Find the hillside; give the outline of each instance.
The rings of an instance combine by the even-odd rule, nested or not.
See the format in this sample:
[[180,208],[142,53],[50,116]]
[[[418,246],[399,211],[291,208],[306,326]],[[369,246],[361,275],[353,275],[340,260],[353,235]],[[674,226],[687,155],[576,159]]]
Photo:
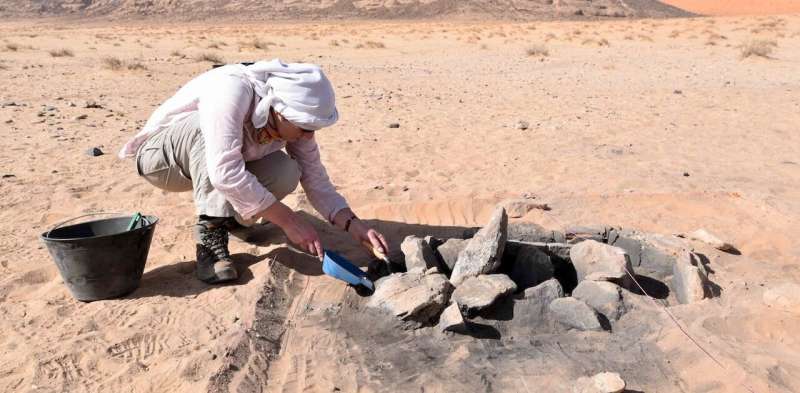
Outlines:
[[475,0],[333,0],[312,1],[292,0],[49,0],[33,0],[21,5],[15,0],[0,0],[0,18],[20,18],[45,16],[56,17],[109,17],[113,18],[162,17],[177,18],[183,20],[199,20],[223,17],[252,20],[275,19],[329,19],[352,18],[386,19],[425,18],[449,16],[519,20],[534,19],[554,19],[687,16],[686,12],[654,0]]

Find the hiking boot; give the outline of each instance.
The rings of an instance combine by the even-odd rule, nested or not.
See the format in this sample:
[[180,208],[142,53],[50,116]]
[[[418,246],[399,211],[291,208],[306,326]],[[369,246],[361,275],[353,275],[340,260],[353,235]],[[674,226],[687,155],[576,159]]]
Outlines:
[[228,218],[221,218],[201,216],[199,222],[195,225],[194,232],[196,243],[196,254],[197,260],[196,275],[198,279],[210,284],[219,283],[235,280],[239,277],[230,255],[228,248],[228,231],[227,226]]

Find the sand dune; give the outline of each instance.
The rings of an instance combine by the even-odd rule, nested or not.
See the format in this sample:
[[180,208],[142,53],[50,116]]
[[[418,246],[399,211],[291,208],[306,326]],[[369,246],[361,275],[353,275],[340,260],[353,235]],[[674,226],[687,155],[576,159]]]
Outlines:
[[782,14],[796,14],[800,13],[800,2],[793,0],[663,0],[663,2],[688,11],[705,15],[759,15]]

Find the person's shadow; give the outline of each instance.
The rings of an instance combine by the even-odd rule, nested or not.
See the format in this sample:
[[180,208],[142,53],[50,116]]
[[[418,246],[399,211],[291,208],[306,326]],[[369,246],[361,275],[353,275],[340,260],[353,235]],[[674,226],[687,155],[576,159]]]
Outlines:
[[[250,265],[264,261],[268,263],[279,263],[300,274],[308,276],[318,276],[323,274],[322,265],[319,259],[292,246],[281,229],[274,225],[268,224],[238,230],[232,235],[248,243],[264,247],[276,244],[280,246],[262,255],[242,253],[232,255],[240,276],[236,281],[226,284],[210,285],[195,279],[195,261],[191,260],[158,267],[144,273],[139,288],[126,298],[137,298],[155,296],[185,297],[195,295],[222,285],[245,285],[254,278]],[[364,220],[367,225],[382,233],[389,244],[391,260],[403,260],[399,245],[407,235],[414,235],[422,237],[429,235],[444,239],[451,238],[461,238],[466,228],[453,226],[435,226],[376,220]],[[337,252],[358,266],[365,267],[376,258],[349,234],[333,226],[314,215],[301,211],[297,213],[314,226],[318,233],[325,249]]]

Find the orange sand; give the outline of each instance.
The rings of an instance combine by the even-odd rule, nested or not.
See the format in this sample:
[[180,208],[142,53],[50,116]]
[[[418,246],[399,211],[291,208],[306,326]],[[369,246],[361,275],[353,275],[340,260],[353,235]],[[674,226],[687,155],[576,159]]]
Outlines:
[[661,0],[666,3],[691,12],[707,15],[756,15],[787,14],[800,13],[800,1],[794,0]]

